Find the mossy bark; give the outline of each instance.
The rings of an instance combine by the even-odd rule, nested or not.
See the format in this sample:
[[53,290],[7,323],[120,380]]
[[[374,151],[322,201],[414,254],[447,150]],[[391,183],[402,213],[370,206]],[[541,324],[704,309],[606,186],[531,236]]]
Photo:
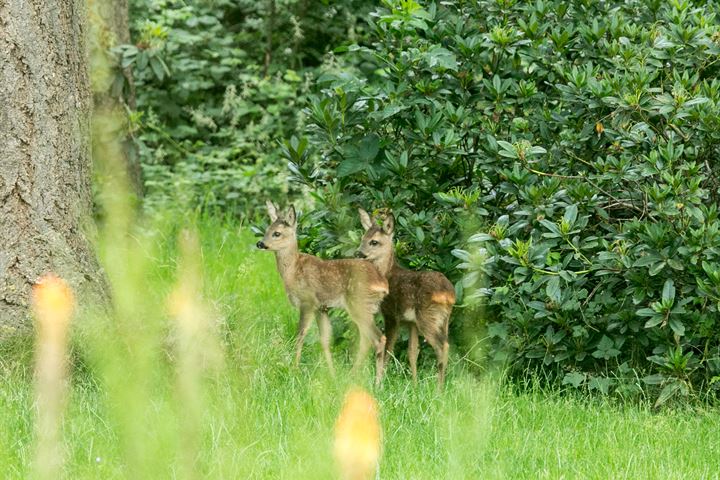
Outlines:
[[[134,111],[136,107],[136,96],[133,73],[130,67],[122,69],[115,65],[105,65],[103,67],[108,78],[98,79],[104,75],[94,75],[93,84],[95,109],[96,115],[119,117],[124,119],[114,127],[122,130],[115,133],[121,137],[122,154],[127,168],[127,180],[133,194],[139,199],[143,197],[143,186],[140,161],[135,141],[125,119],[127,110]],[[95,27],[93,47],[98,50],[90,54],[102,57],[102,62],[111,62],[110,50],[119,45],[131,43],[128,0],[87,0],[91,11],[91,24]]]

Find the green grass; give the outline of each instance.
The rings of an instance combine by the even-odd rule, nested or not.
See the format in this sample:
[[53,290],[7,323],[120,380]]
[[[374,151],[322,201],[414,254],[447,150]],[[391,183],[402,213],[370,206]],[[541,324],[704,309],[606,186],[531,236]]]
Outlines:
[[[177,354],[164,305],[175,281],[176,267],[175,229],[172,223],[130,242],[126,248],[107,247],[104,255],[119,307],[112,320],[85,313],[78,318],[74,334],[72,387],[63,429],[66,446],[65,478],[276,478],[297,479],[333,478],[332,429],[349,381],[350,342],[340,335],[333,351],[341,372],[337,381],[327,376],[315,331],[309,336],[300,370],[290,368],[297,314],[288,304],[271,254],[253,249],[254,238],[234,224],[208,218],[198,222],[202,246],[203,290],[220,338],[219,347],[198,340],[208,365],[197,385],[198,399],[190,402],[178,386]],[[657,412],[641,405],[616,405],[598,398],[581,398],[533,390],[519,393],[488,376],[477,378],[455,353],[452,358],[447,388],[442,394],[436,391],[432,356],[422,363],[420,384],[412,386],[402,365],[392,366],[381,389],[371,389],[369,369],[362,380],[378,399],[384,436],[380,479],[494,478],[644,478],[717,478],[720,471],[720,412],[698,407]],[[0,469],[3,479],[28,478],[32,461],[32,378],[27,345],[5,345],[0,350]],[[216,347],[223,355],[211,355]]]

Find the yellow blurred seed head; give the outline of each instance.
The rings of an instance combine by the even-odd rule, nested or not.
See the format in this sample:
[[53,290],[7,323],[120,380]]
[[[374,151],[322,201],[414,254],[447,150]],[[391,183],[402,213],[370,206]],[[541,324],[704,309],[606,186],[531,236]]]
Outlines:
[[33,288],[33,309],[38,321],[39,329],[49,336],[61,335],[67,330],[69,322],[75,307],[75,302],[73,292],[69,285],[61,278],[51,273],[43,276]]
[[177,317],[191,311],[193,304],[192,299],[189,295],[189,293],[186,288],[177,287],[172,291],[171,291],[167,298],[167,310],[170,315],[174,317]]
[[336,422],[335,431],[334,453],[340,470],[341,478],[351,480],[361,480],[373,478],[379,461],[381,450],[381,429],[378,417],[378,407],[374,398],[367,392],[358,388],[354,388],[347,393],[344,404]]

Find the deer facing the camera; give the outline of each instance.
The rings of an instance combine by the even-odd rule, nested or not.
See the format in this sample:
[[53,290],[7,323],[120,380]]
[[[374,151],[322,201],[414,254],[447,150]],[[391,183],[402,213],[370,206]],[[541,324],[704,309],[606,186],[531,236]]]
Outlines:
[[331,326],[327,310],[334,307],[345,309],[359,330],[359,344],[353,370],[360,367],[372,345],[376,350],[376,385],[381,382],[384,365],[385,337],[375,324],[374,315],[378,312],[380,304],[388,292],[388,282],[370,262],[358,259],[324,260],[298,251],[296,232],[296,211],[291,205],[285,214],[280,215],[276,206],[270,202],[266,203],[271,222],[262,240],[257,243],[258,248],[274,251],[278,270],[282,278],[289,301],[300,311],[300,315],[294,365],[299,365],[303,343],[312,319],[317,318],[321,344],[330,372],[335,374],[330,350]]
[[394,232],[394,217],[390,214],[384,217],[382,226],[377,225],[365,210],[359,209],[361,221],[365,232],[357,255],[373,263],[388,280],[390,291],[381,304],[381,310],[385,323],[385,333],[387,338],[386,356],[393,351],[400,325],[407,325],[409,329],[409,359],[413,380],[417,381],[418,331],[428,341],[436,353],[438,365],[438,382],[441,387],[444,383],[449,353],[448,335],[449,319],[456,299],[453,285],[442,273],[433,271],[413,271],[400,267],[395,261],[393,236]]

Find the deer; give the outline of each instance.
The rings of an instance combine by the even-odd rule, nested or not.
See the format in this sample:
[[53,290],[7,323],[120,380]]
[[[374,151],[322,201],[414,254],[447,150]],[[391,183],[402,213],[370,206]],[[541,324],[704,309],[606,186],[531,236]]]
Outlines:
[[386,345],[385,362],[392,353],[398,336],[400,326],[407,326],[409,330],[409,361],[413,381],[417,383],[417,359],[419,352],[418,331],[435,350],[438,366],[438,386],[442,389],[445,380],[449,351],[448,335],[449,321],[456,298],[453,285],[442,273],[435,271],[415,271],[402,268],[396,261],[394,250],[394,236],[395,222],[392,213],[385,215],[379,226],[362,207],[359,211],[362,226],[365,231],[356,255],[373,263],[388,281],[390,290],[380,306],[385,325]]
[[266,204],[270,222],[262,240],[256,243],[257,248],[274,252],[278,271],[282,279],[289,302],[300,312],[295,349],[295,367],[299,366],[304,341],[313,318],[317,319],[320,341],[331,376],[335,376],[330,345],[332,333],[328,308],[343,308],[359,331],[359,344],[352,370],[353,374],[360,368],[371,346],[375,348],[376,366],[375,384],[380,385],[383,374],[386,337],[375,324],[375,316],[383,299],[389,293],[388,282],[371,262],[359,259],[325,260],[315,256],[299,252],[296,233],[297,229],[297,218],[295,209],[292,204],[283,215],[277,206],[268,200]]

